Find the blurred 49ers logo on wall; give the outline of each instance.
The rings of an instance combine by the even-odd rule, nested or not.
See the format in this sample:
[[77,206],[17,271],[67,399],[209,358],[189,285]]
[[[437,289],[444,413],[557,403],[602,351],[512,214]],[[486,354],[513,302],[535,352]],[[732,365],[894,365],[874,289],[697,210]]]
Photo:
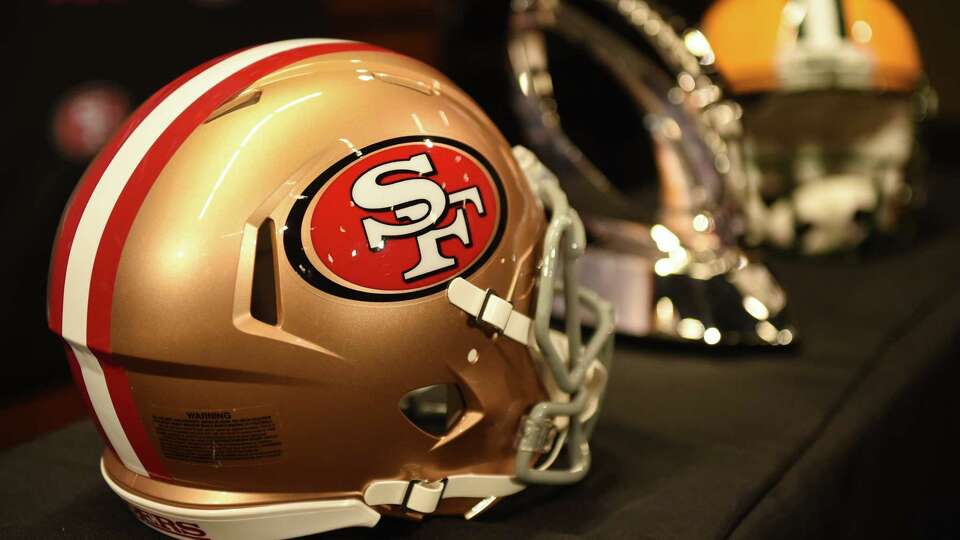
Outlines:
[[291,210],[284,231],[284,248],[291,265],[307,282],[324,291],[344,297],[372,301],[399,300],[422,296],[442,290],[449,279],[469,274],[489,257],[502,235],[506,217],[504,188],[489,162],[475,150],[459,142],[444,138],[406,137],[386,141],[358,150],[319,175],[301,194]]

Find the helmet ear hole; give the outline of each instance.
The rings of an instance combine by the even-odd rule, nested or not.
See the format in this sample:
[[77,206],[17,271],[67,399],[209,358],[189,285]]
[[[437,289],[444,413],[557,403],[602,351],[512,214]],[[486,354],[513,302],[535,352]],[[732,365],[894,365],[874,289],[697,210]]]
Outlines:
[[462,392],[456,384],[448,383],[427,386],[416,389],[406,394],[399,402],[399,408],[406,418],[420,430],[435,437],[441,437],[447,434],[450,430],[461,419],[466,407]]
[[252,317],[266,324],[275,325],[279,322],[277,286],[274,242],[274,223],[272,219],[266,219],[258,229],[251,290],[250,313]]

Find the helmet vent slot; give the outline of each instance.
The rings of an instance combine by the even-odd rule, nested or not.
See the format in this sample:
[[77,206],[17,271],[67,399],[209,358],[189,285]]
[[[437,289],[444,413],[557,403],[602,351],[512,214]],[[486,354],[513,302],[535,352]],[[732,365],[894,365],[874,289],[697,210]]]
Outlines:
[[250,313],[253,318],[270,325],[276,325],[279,321],[279,317],[274,240],[274,223],[272,219],[266,219],[258,229],[253,274],[250,307]]
[[258,104],[262,94],[261,90],[249,90],[249,89],[228,100],[215,110],[210,115],[203,123],[208,123],[241,109]]
[[433,436],[440,437],[448,433],[463,415],[465,408],[464,398],[457,384],[436,384],[415,389],[404,396],[399,403],[399,408],[406,418],[423,432]]

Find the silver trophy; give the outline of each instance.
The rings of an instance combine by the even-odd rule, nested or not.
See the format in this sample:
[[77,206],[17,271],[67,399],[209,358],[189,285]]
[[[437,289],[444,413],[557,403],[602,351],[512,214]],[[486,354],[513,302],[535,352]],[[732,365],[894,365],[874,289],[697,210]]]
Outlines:
[[[615,302],[618,331],[629,335],[648,336],[708,345],[787,345],[795,341],[796,331],[786,318],[787,295],[764,265],[752,261],[736,244],[746,225],[733,194],[744,182],[739,145],[741,108],[723,99],[721,90],[700,67],[703,35],[695,31],[682,36],[644,1],[604,0],[576,4],[566,0],[519,0],[514,3],[509,32],[509,60],[514,74],[515,106],[526,142],[559,178],[570,199],[582,214],[593,246],[582,259],[581,281]],[[551,43],[559,42],[579,51],[615,79],[635,107],[643,112],[642,122],[652,144],[657,173],[652,181],[657,188],[653,198],[640,196],[635,188],[652,180],[624,173],[625,178],[610,178],[573,142],[563,123],[565,105],[582,110],[591,104],[560,102],[551,69]],[[576,84],[598,84],[588,77]]]

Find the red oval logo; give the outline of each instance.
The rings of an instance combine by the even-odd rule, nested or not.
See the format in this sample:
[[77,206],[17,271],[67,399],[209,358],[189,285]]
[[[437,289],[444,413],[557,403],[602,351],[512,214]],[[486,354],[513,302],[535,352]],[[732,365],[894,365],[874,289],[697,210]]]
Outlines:
[[326,292],[361,300],[397,300],[423,296],[441,290],[449,279],[470,273],[489,256],[502,235],[506,212],[503,187],[491,165],[477,151],[457,141],[442,138],[409,137],[380,142],[353,153],[323,173],[304,190],[291,211],[284,233],[285,251],[293,267],[306,281]]

